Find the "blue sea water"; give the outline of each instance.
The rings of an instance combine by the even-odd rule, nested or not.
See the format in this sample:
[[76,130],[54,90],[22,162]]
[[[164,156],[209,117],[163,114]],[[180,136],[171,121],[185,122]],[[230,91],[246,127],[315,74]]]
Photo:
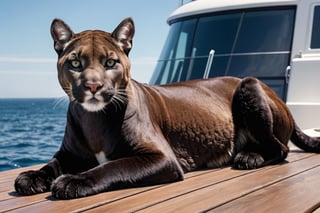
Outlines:
[[59,148],[63,138],[66,120],[67,100],[53,99],[0,99],[0,171],[1,171],[48,162]]

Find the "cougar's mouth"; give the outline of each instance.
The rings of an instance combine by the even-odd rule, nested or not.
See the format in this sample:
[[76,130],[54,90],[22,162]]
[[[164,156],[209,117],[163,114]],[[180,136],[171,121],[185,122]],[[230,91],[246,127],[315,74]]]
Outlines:
[[95,97],[93,97],[87,101],[89,104],[99,104],[100,101]]
[[104,100],[101,95],[92,95],[90,96],[86,96],[84,99],[83,103],[81,104],[84,108],[85,109],[90,112],[95,112],[103,110],[107,104]]

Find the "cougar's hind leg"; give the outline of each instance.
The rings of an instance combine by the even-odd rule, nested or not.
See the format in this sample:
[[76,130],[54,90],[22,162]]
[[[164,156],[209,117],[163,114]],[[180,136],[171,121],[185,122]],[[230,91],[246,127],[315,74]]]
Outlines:
[[289,149],[275,137],[273,133],[273,118],[269,103],[268,102],[268,98],[258,80],[254,78],[249,77],[242,80],[235,92],[232,104],[232,110],[235,127],[235,148],[234,167],[238,169],[252,169],[261,167],[270,164],[281,162],[286,158]]

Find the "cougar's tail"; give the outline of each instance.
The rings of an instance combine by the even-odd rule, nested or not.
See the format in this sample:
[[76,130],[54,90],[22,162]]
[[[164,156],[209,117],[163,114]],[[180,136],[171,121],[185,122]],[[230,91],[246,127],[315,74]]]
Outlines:
[[294,130],[291,137],[291,141],[298,147],[303,150],[309,152],[320,153],[320,137],[311,137],[302,132],[302,130],[298,127],[296,123],[295,122]]

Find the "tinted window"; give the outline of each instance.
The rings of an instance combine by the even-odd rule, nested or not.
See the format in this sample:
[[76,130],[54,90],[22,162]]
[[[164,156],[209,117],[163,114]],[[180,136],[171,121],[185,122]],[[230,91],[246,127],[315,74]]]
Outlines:
[[[210,77],[224,76],[225,75],[225,71],[227,67],[229,60],[230,56],[221,56],[215,55],[213,60],[209,76]],[[192,70],[193,70],[187,79],[196,79],[203,78],[204,73],[206,66],[208,58],[207,57],[203,57],[201,58],[196,58],[194,61],[193,67]]]
[[171,58],[172,58],[172,53],[174,50],[176,46],[177,40],[177,36],[180,32],[181,31],[181,27],[182,23],[180,22],[173,24],[171,27],[166,41],[162,52],[160,56],[160,60]]
[[255,11],[245,13],[241,25],[236,43],[235,48],[229,63],[228,70],[226,70],[226,75],[230,75],[242,77],[249,76],[249,75],[257,77],[280,77],[284,76],[286,68],[289,63],[295,12],[291,9],[286,9],[282,10],[277,10]]
[[[195,57],[192,64],[190,64],[190,70],[194,70],[186,76],[188,77],[185,79],[195,79],[202,78],[204,73],[209,53],[211,49],[215,49],[215,54],[214,58],[213,65],[209,74],[209,77],[218,76],[223,76],[227,67],[228,61],[233,48],[239,24],[241,19],[242,13],[235,13],[233,14],[225,14],[208,17],[204,17],[199,19],[198,25],[196,31],[193,48]],[[221,56],[224,54],[228,54],[228,56]]]
[[284,76],[285,70],[288,65],[290,56],[288,52],[288,54],[267,54],[247,55],[233,56],[227,74],[229,75],[241,77],[249,76],[262,77],[279,77]]
[[286,51],[290,50],[291,44],[291,39],[293,30],[294,10],[269,10],[271,11],[265,10],[267,11],[257,11],[249,12],[245,13],[241,26],[234,53],[265,52]]
[[236,34],[240,20],[241,14],[238,13],[234,14],[219,15],[210,17],[200,18],[196,32],[194,44],[194,48],[196,49],[196,56],[208,56],[211,49],[215,49],[215,55],[230,53],[234,44]]
[[158,84],[171,83],[173,82],[185,80],[186,73],[188,68],[188,61],[185,57],[189,57],[191,47],[193,39],[194,29],[197,20],[188,20],[190,21],[180,22],[173,24],[170,31],[162,53],[159,61],[156,67],[150,82]]
[[311,44],[311,48],[320,48],[320,6],[316,6],[314,12],[313,22],[312,33]]

